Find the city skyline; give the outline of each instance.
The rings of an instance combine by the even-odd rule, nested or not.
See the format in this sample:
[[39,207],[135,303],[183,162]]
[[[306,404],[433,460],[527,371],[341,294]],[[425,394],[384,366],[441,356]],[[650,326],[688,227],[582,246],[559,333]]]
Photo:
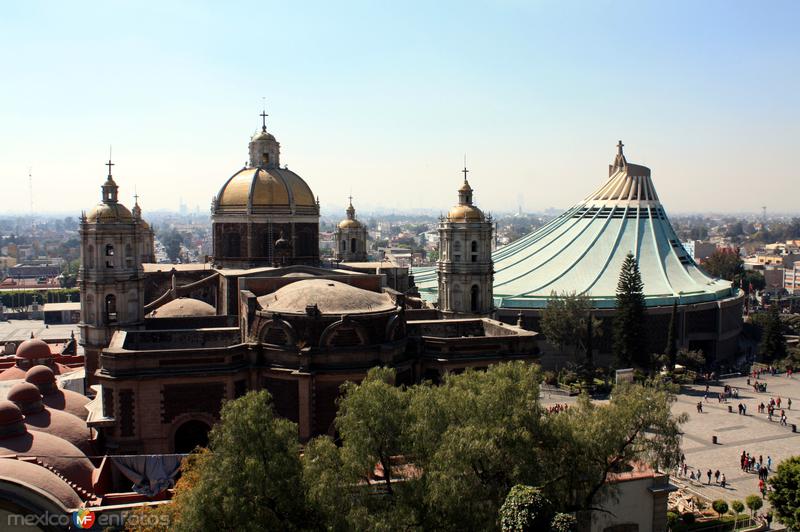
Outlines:
[[[246,159],[248,138],[260,125],[262,97],[266,98],[267,126],[281,143],[282,161],[306,179],[325,210],[344,207],[351,191],[359,212],[385,208],[398,212],[446,210],[455,201],[465,152],[477,203],[487,211],[515,211],[521,191],[526,212],[567,207],[604,180],[617,140],[623,139],[629,160],[650,167],[662,201],[670,212],[759,212],[763,204],[773,213],[796,211],[787,189],[796,179],[790,150],[798,132],[798,74],[790,68],[799,46],[790,24],[799,8],[785,1],[766,10],[743,2],[655,5],[626,2],[611,5],[522,3],[409,5],[404,9],[355,4],[334,7],[319,3],[301,13],[280,4],[240,4],[226,11],[207,3],[191,9],[185,4],[71,7],[36,2],[7,6],[0,27],[8,82],[0,88],[6,107],[0,135],[0,176],[7,185],[7,214],[29,213],[28,168],[33,172],[34,212],[81,212],[97,201],[111,143],[122,202],[132,205],[135,189],[145,210],[175,209],[181,196],[190,209],[206,212],[212,197]],[[244,29],[241,22],[262,11],[265,23]]]

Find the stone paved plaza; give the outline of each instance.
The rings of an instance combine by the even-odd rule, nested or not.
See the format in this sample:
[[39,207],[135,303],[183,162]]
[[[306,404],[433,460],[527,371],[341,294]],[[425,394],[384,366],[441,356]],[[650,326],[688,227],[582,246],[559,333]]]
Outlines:
[[[758,493],[758,474],[741,471],[739,458],[743,450],[757,457],[762,454],[765,465],[768,455],[772,457],[772,471],[784,459],[800,453],[800,433],[793,433],[791,424],[796,422],[800,426],[800,378],[788,378],[782,374],[775,376],[766,376],[759,380],[767,383],[767,392],[757,393],[748,385],[746,377],[728,379],[721,381],[719,386],[710,386],[708,401],[703,401],[703,413],[697,413],[696,404],[704,399],[705,386],[684,387],[673,409],[675,413],[687,412],[689,420],[684,426],[683,448],[688,467],[702,470],[705,479],[702,483],[673,475],[676,484],[686,486],[709,499],[744,500],[746,496]],[[780,426],[780,410],[770,422],[766,413],[759,414],[757,407],[761,402],[768,404],[770,397],[780,397],[784,409],[788,398],[792,399],[792,410],[786,410],[788,426]],[[726,384],[738,389],[739,399],[732,399],[727,403],[719,403],[716,396]],[[715,483],[713,478],[709,486],[705,474],[708,469],[725,473],[728,486],[723,488]],[[739,415],[737,406],[739,402],[747,406],[746,416]],[[711,442],[714,435],[719,439],[716,445]],[[728,413],[728,405],[733,406],[733,413]]]

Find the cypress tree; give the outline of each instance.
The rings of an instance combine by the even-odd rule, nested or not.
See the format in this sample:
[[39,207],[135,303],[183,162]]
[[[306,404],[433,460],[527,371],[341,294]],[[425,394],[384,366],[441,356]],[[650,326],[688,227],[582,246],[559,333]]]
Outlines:
[[616,293],[616,311],[614,322],[613,350],[617,367],[628,367],[632,365],[637,365],[642,368],[650,368],[649,357],[645,351],[644,330],[644,302],[643,285],[637,262],[632,253],[629,252],[622,266]]
[[673,304],[669,325],[666,348],[665,346],[665,353],[667,357],[670,370],[674,370],[676,362],[677,354],[676,335],[677,337],[677,299]]

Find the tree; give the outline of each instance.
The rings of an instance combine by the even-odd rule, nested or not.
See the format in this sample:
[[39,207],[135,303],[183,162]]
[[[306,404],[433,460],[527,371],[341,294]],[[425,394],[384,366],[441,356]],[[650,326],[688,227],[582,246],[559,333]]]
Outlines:
[[515,485],[508,494],[500,510],[500,527],[503,532],[532,532],[548,529],[553,515],[552,505],[539,489],[530,486],[520,485]]
[[725,500],[721,499],[717,499],[712,502],[712,508],[717,512],[719,517],[721,518],[723,514],[727,513],[728,509],[728,504]]
[[578,512],[579,521],[585,521],[590,510],[602,506],[604,498],[614,494],[615,486],[607,481],[616,474],[626,471],[637,462],[667,469],[678,463],[680,456],[680,425],[688,419],[687,415],[674,416],[670,411],[676,397],[671,389],[654,382],[647,385],[630,384],[618,385],[613,392],[611,401],[606,406],[593,403],[584,395],[569,410],[552,417],[549,424],[553,440],[560,442],[546,457],[549,483],[545,483],[545,495],[563,511]]
[[[318,437],[308,444],[303,461],[305,482],[311,502],[318,505],[328,523],[332,523],[333,529],[381,529],[391,523],[412,525],[415,521],[413,499],[415,482],[398,483],[392,475],[396,459],[408,452],[404,437],[404,429],[407,425],[409,395],[404,389],[393,385],[395,373],[392,369],[375,367],[371,369],[360,385],[349,382],[344,384],[335,423],[341,439],[341,447],[337,447],[329,437]],[[375,497],[375,489],[381,490],[385,497]],[[379,482],[373,489],[368,488],[376,477]]]
[[592,352],[593,340],[602,334],[601,321],[591,315],[591,304],[588,297],[571,292],[563,292],[559,294],[552,292],[542,316],[541,323],[541,330],[550,344],[562,351],[567,347],[572,347],[574,358],[578,358],[580,352],[583,352],[583,358],[575,361],[587,368],[592,367]]
[[700,372],[705,368],[706,358],[702,350],[690,350],[683,348],[678,351],[676,358],[677,363],[693,371]]
[[676,338],[677,334],[677,299],[673,303],[668,329],[667,342],[665,348],[665,353],[668,363],[668,367],[670,371],[674,370],[677,359],[677,342]]
[[306,527],[313,516],[305,502],[301,479],[301,470],[296,423],[275,417],[270,394],[265,391],[252,391],[240,398],[223,404],[220,421],[211,431],[209,437],[209,452],[204,459],[197,461],[194,485],[189,489],[179,491],[174,501],[179,518],[170,526],[175,530],[251,530],[274,529],[294,530]]
[[722,248],[717,250],[704,260],[702,261],[702,265],[706,272],[715,277],[732,281],[736,278],[735,277],[742,274],[744,270],[744,264],[739,253],[739,248]]
[[745,502],[746,506],[751,512],[751,517],[753,517],[754,513],[758,510],[763,506],[763,502],[761,496],[753,494],[755,495],[750,495],[746,497]]
[[643,368],[650,368],[649,356],[645,350],[644,336],[645,332],[643,324],[645,307],[643,291],[643,285],[637,262],[632,254],[629,252],[622,266],[617,288],[616,299],[616,311],[614,319],[614,327],[613,350],[617,367],[627,367],[635,364]]
[[730,504],[731,508],[735,515],[735,519],[738,524],[738,517],[740,513],[744,511],[745,507],[741,500],[733,500]]
[[786,525],[791,529],[800,529],[800,456],[795,456],[781,462],[776,469],[775,475],[771,476],[768,481],[772,488],[769,500],[776,515],[782,524]]
[[180,256],[181,246],[183,243],[183,237],[177,230],[172,229],[159,235],[159,239],[164,246],[169,259],[173,262],[177,261]]
[[780,316],[779,307],[777,303],[771,304],[764,323],[761,342],[759,346],[759,355],[763,361],[768,362],[781,359],[786,356],[786,342],[783,333],[783,327]]
[[539,384],[541,377],[538,367],[520,361],[494,365],[486,371],[467,371],[459,375],[447,375],[442,386],[415,386],[410,406],[411,422],[408,435],[416,465],[423,471],[426,526],[432,529],[439,527],[454,529],[490,529],[495,527],[499,510],[505,500],[511,486],[518,484],[541,486],[548,472],[544,455],[558,446],[546,430],[546,420],[539,402]]

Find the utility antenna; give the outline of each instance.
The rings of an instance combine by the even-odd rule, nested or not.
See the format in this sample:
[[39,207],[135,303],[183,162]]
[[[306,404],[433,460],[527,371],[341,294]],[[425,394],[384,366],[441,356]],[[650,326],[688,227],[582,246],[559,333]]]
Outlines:
[[766,223],[767,220],[767,216],[766,211],[767,213],[767,208],[766,206],[762,206],[762,222],[765,223]]
[[32,169],[33,168],[29,167],[28,175],[29,187],[29,203],[31,222],[31,230],[35,229],[34,228],[34,203],[32,173]]

